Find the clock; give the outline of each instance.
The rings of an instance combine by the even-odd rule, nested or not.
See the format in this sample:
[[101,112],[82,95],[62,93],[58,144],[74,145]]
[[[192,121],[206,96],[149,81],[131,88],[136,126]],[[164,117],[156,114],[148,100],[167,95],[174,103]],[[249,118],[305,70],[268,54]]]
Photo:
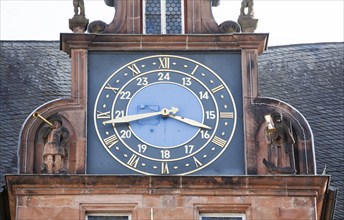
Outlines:
[[[220,157],[231,151],[229,159],[238,156],[233,143],[238,141],[235,136],[238,126],[242,128],[241,116],[238,112],[237,105],[241,106],[242,99],[236,99],[230,85],[240,83],[236,82],[228,83],[222,76],[232,72],[222,68],[215,68],[219,63],[213,63],[220,54],[199,57],[197,53],[184,54],[174,53],[168,54],[154,53],[128,54],[124,53],[111,56],[97,53],[93,55],[102,65],[90,62],[91,70],[89,84],[89,113],[88,127],[94,135],[88,139],[88,156],[94,162],[88,161],[89,173],[105,173],[159,175],[184,175],[204,172],[208,174],[213,174],[219,172],[210,165],[216,164]],[[231,163],[226,163],[225,155],[219,167],[227,166],[224,170],[230,169]],[[241,165],[233,166],[243,170],[242,160],[232,159]],[[238,86],[234,86],[234,94],[238,90]],[[103,158],[94,155],[104,154]]]

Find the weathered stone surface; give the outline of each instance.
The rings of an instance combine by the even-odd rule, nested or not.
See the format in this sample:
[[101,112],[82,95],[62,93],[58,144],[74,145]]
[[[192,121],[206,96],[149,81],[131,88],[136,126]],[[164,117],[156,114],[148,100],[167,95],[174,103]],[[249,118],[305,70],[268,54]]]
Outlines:
[[[70,175],[66,176],[54,175],[12,175],[6,177],[9,194],[12,219],[25,219],[84,219],[85,213],[92,211],[98,211],[105,212],[118,211],[131,214],[133,219],[150,219],[153,212],[154,219],[198,219],[199,213],[216,212],[221,213],[225,212],[232,213],[245,213],[247,219],[314,219],[321,213],[323,196],[329,180],[329,176],[249,176],[227,177],[171,177],[166,180],[158,177],[140,176],[102,176]],[[189,182],[194,183],[194,188],[190,188]]]

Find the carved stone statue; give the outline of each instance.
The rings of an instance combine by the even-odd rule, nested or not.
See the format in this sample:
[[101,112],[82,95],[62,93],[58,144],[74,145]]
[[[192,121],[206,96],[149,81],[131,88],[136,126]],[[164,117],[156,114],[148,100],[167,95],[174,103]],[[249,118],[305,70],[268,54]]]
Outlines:
[[[249,16],[253,17],[254,16],[253,5],[253,0],[242,0],[241,4],[240,13],[241,16]],[[247,13],[245,13],[245,8],[248,8]]]
[[74,15],[72,19],[69,19],[69,27],[73,32],[74,33],[82,33],[86,31],[89,20],[87,18],[86,20],[85,11],[84,1],[82,0],[73,0],[74,11]]
[[283,115],[280,113],[276,113],[271,115],[273,121],[267,121],[267,126],[265,130],[265,138],[268,145],[268,160],[263,159],[263,163],[269,173],[285,173],[294,174],[296,173],[295,166],[295,161],[293,145],[295,141],[291,132],[288,125],[287,121],[283,119]]
[[73,0],[74,12],[75,17],[77,15],[85,16],[85,12],[84,1],[82,0]]
[[[255,19],[254,17],[254,13],[253,4],[254,6],[253,0],[242,0],[241,4],[240,13],[238,20],[239,25],[240,24],[243,33],[244,32],[249,32],[253,33],[256,29],[257,27],[258,19]],[[245,11],[247,7],[247,14]]]
[[44,137],[45,143],[43,151],[43,156],[42,173],[62,173],[66,172],[64,165],[65,160],[67,155],[68,146],[69,134],[68,130],[62,126],[62,121],[59,115],[54,115],[49,120],[53,126],[51,127],[47,127],[44,131]]

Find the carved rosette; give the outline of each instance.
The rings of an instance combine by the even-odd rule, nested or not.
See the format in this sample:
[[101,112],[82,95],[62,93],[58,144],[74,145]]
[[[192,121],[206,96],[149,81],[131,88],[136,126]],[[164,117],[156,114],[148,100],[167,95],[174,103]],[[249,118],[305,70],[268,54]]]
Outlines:
[[241,28],[239,24],[237,22],[228,20],[224,22],[219,25],[219,32],[222,33],[239,33],[241,32]]

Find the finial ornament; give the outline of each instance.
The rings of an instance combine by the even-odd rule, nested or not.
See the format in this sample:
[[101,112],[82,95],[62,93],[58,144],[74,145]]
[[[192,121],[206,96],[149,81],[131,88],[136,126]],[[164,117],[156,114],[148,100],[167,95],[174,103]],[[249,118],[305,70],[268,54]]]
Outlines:
[[84,1],[82,0],[73,0],[74,12],[74,16],[81,15],[81,16],[85,16],[85,12]]
[[257,27],[258,19],[254,19],[254,7],[253,9],[254,4],[253,0],[242,0],[241,5],[240,11],[240,15],[238,19],[238,23],[239,23],[242,29],[242,32],[254,32]]
[[[241,5],[240,12],[240,16],[249,16],[254,17],[254,13],[253,6],[254,5],[253,0],[242,0]],[[245,13],[245,9],[247,8],[247,13]]]
[[85,13],[85,9],[84,0],[73,0],[74,14],[73,18],[71,19],[69,19],[69,28],[75,33],[82,33],[86,31],[88,23],[89,22],[87,18],[86,20]]

